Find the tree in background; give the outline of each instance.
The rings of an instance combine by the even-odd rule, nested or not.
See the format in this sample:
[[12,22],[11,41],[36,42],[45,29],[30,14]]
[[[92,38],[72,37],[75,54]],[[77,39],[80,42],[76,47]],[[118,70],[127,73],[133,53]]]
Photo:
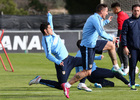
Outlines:
[[22,8],[18,9],[17,8],[17,7],[15,3],[14,4],[13,0],[0,0],[0,10],[3,14],[10,15],[26,15],[29,13]]
[[46,14],[47,10],[47,6],[39,1],[40,0],[29,0],[30,4],[29,2],[29,8],[33,9],[32,10],[32,13],[35,14]]
[[91,14],[95,12],[96,11],[96,7],[100,2],[100,0],[65,0],[66,4],[65,8],[68,10],[69,14]]

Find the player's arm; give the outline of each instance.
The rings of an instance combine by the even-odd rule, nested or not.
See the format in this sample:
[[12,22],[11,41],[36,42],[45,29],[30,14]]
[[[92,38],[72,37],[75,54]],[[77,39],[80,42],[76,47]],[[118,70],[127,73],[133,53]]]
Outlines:
[[100,56],[95,56],[94,60],[95,59],[96,60],[100,60],[104,58],[104,56],[102,55],[98,55]]
[[110,22],[108,19],[106,20],[103,21],[103,26],[109,23]]
[[108,19],[103,21],[103,26],[107,24],[111,21],[112,21],[113,16],[109,16],[109,18]]
[[118,27],[119,30],[122,30],[123,20],[122,21],[122,16],[119,15],[117,19]]
[[48,19],[48,23],[49,22],[51,27],[53,30],[54,33],[53,22],[53,18],[52,20],[53,17],[51,13],[49,11],[47,15]]
[[93,21],[92,22],[97,31],[99,35],[100,36],[105,39],[112,41],[113,41],[113,37],[112,37],[108,34],[107,34],[103,28],[103,26],[101,24],[100,19],[93,19]]
[[124,53],[127,55],[129,55],[129,51],[127,47],[127,40],[128,26],[128,21],[126,19],[123,24],[122,30],[121,41],[122,45],[124,48]]
[[[52,55],[51,50],[51,44],[47,42],[46,43],[44,50],[46,55],[46,58],[55,63],[58,65],[61,65],[62,61],[57,59],[56,57]],[[44,40],[47,41],[47,40],[48,39]]]

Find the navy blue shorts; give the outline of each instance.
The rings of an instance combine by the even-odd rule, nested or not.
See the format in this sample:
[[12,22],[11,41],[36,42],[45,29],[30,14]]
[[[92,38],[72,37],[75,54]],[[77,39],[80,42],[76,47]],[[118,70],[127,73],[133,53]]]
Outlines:
[[62,83],[68,82],[67,81],[67,80],[69,76],[72,69],[77,66],[82,66],[82,58],[81,57],[77,57],[69,56],[63,60],[64,64],[64,66],[62,66],[55,64],[57,75],[58,82],[61,84]]
[[95,55],[95,53],[102,54],[103,49],[105,46],[107,42],[108,41],[102,40],[97,40],[95,48],[88,48],[84,46],[81,46],[80,49],[82,57],[82,59],[83,69],[88,70],[92,69],[94,59]]

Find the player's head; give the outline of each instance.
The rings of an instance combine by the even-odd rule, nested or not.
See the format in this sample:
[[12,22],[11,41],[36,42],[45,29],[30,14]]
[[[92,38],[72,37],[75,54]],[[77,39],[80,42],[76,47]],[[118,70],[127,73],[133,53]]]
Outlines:
[[140,5],[138,4],[136,4],[132,6],[132,13],[134,17],[139,18],[140,14]]
[[40,30],[44,36],[47,35],[52,35],[53,33],[52,29],[49,22],[45,22],[40,25]]
[[111,7],[114,14],[116,14],[120,12],[121,10],[120,4],[117,2],[115,2],[111,4]]
[[80,47],[81,39],[77,41],[77,44],[76,44],[79,49],[80,49]]
[[108,16],[108,6],[105,4],[98,4],[96,8],[96,11],[104,20],[107,14]]

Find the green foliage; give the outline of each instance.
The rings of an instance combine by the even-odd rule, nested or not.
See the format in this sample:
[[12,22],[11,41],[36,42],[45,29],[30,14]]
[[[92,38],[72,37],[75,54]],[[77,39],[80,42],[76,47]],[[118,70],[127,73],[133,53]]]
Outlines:
[[41,14],[46,14],[47,10],[47,6],[39,1],[40,0],[28,0],[30,1],[29,6],[30,7],[38,12],[41,12]]
[[17,9],[17,7],[15,3],[14,4],[13,0],[0,0],[0,12],[1,10],[4,14],[9,15],[27,15],[28,13],[28,12],[21,8],[22,9]]
[[70,14],[91,14],[95,12],[96,8],[96,7],[100,2],[100,0],[66,0],[66,4],[65,8],[67,9]]

